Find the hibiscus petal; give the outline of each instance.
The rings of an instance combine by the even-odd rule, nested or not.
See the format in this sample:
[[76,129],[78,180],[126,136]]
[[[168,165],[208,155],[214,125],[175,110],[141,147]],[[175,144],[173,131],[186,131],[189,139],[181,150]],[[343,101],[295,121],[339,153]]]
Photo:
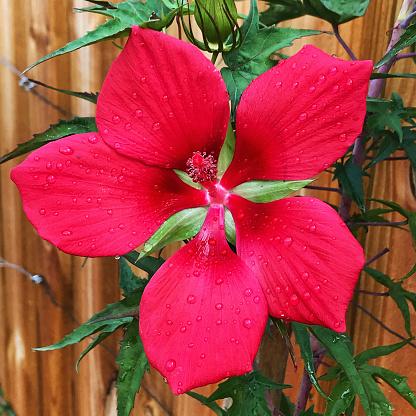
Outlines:
[[366,98],[369,79],[372,69],[372,61],[346,61],[329,56],[313,46],[308,45],[295,55],[265,73],[252,82],[243,94],[237,110],[236,122],[237,126],[236,150],[234,158],[222,181],[225,187],[230,188],[243,182],[255,179],[282,180],[298,180],[310,178],[327,168],[338,158],[343,155],[361,132],[366,110]]
[[121,255],[133,249],[150,237],[163,222],[177,211],[195,206],[205,205],[205,197],[203,193],[184,184],[172,171],[148,167],[134,160],[121,156],[103,142],[98,134],[87,133],[68,137],[48,144],[29,155],[25,161],[13,169],[11,175],[21,194],[24,209],[29,219],[42,237],[67,253],[92,257],[98,256]]
[[226,133],[229,116],[228,96],[224,82],[213,64],[194,46],[157,31],[133,27],[131,36],[123,50],[111,67],[100,93],[97,110],[97,125],[105,141],[120,153],[136,158],[147,164],[186,170],[186,160],[196,151],[211,153],[217,158]]
[[203,227],[199,234],[189,243],[168,260],[151,279],[144,292],[140,306],[140,331],[146,353],[150,362],[162,375],[166,377],[173,392],[179,394],[196,387],[219,381],[226,377],[240,375],[250,371],[267,319],[267,304],[258,281],[254,275],[241,259],[230,250],[224,235],[224,207],[214,204],[210,209]]
[[345,314],[361,269],[364,263],[363,249],[349,231],[335,210],[320,200],[308,197],[288,198],[265,204],[255,204],[233,194],[229,200],[229,206],[236,223],[238,253],[241,257],[259,278],[268,301],[270,314],[277,317],[309,324],[319,324],[340,332],[345,331]]

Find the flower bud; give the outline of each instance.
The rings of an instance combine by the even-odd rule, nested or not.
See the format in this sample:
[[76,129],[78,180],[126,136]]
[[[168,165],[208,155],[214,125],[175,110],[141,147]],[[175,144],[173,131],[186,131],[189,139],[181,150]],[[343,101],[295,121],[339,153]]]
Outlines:
[[196,22],[202,32],[204,37],[211,43],[223,45],[234,29],[237,23],[237,19],[238,15],[234,0],[195,0],[195,10],[194,14]]

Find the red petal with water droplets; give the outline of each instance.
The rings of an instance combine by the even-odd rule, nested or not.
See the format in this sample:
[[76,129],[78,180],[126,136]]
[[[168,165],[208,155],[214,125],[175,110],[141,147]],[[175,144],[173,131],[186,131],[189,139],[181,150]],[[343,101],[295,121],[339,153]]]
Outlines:
[[363,249],[349,231],[335,210],[320,200],[308,197],[288,198],[265,204],[255,204],[233,194],[228,203],[236,223],[238,252],[241,257],[259,278],[269,305],[269,313],[276,317],[305,323],[322,325],[339,332],[345,331],[345,314],[349,303],[353,295],[354,288],[364,263]]
[[218,381],[226,377],[244,374],[252,369],[252,363],[258,348],[267,318],[267,304],[257,279],[240,258],[231,251],[225,239],[224,230],[224,212],[222,206],[214,204],[210,209],[202,229],[194,239],[165,262],[146,287],[140,305],[140,331],[146,353],[152,366],[166,377],[172,390],[177,395],[194,388]]
[[111,67],[99,96],[96,119],[99,130],[106,142],[120,153],[136,158],[146,164],[185,170],[187,160],[196,151],[211,153],[217,158],[226,133],[229,116],[228,96],[224,82],[213,64],[194,46],[157,31],[133,27],[131,36],[123,50]]
[[134,160],[121,156],[103,142],[98,134],[87,133],[72,136],[50,143],[35,151],[22,163],[13,169],[11,175],[21,194],[24,209],[29,219],[42,237],[67,253],[91,257],[100,256],[121,255],[132,250],[150,237],[163,222],[177,211],[191,207],[205,205],[205,197],[203,193],[186,185],[171,171],[146,166]]
[[297,180],[310,178],[327,168],[347,150],[361,132],[366,110],[366,101],[369,79],[372,69],[372,61],[346,61],[329,56],[313,46],[308,45],[295,55],[276,66],[254,80],[244,92],[237,110],[236,120],[237,124],[236,152],[233,161],[222,182],[225,187],[230,188],[243,182],[255,179],[282,180]]

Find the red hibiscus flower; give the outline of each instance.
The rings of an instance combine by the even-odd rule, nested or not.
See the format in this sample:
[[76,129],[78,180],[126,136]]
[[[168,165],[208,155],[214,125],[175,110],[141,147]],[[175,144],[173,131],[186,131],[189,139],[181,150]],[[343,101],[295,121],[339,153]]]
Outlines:
[[[229,99],[220,73],[195,47],[158,32],[135,27],[126,46],[111,68],[100,93],[97,110],[98,132],[74,135],[46,145],[33,153],[11,173],[20,191],[25,212],[41,236],[67,253],[92,257],[124,254],[147,240],[171,215],[185,208],[207,206],[208,212],[203,227],[193,240],[165,262],[146,287],[140,306],[140,332],[150,363],[166,377],[174,393],[179,394],[192,388],[250,371],[269,314],[279,318],[326,326],[336,331],[345,331],[345,313],[363,262],[363,251],[334,210],[325,203],[310,197],[285,198],[274,202],[256,204],[233,193],[233,187],[251,180],[296,180],[310,178],[322,171],[343,155],[361,131],[365,113],[367,88],[372,65],[369,61],[348,62],[331,57],[310,45],[254,80],[243,94],[236,115],[236,149],[231,165],[218,183],[215,163],[224,140],[229,119]],[[231,210],[236,226],[236,254],[229,248],[224,231],[224,208]],[[194,189],[180,180],[173,169],[183,170],[204,186],[202,190]]]

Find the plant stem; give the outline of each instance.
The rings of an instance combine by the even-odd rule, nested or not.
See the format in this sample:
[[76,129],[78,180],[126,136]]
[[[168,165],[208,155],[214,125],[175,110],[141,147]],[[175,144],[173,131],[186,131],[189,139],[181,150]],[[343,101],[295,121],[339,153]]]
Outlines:
[[324,191],[333,192],[341,193],[341,190],[339,188],[331,187],[318,186],[312,185],[308,185],[304,187],[307,189],[316,190]]
[[335,24],[332,25],[332,26],[334,34],[338,41],[347,53],[352,60],[357,60],[357,58],[351,49],[343,39],[340,34],[339,30],[339,26]]
[[[357,303],[357,308],[359,309],[377,323],[384,329],[388,332],[400,339],[403,340],[408,340],[408,338],[404,337],[400,334],[389,327],[387,325],[368,310],[362,306],[358,304]],[[409,342],[408,345],[409,345],[416,349],[416,344]]]
[[388,248],[384,248],[384,249],[374,256],[366,261],[364,265],[364,267],[366,267],[374,262],[386,254],[390,252],[390,249]]
[[356,290],[357,293],[368,295],[375,296],[389,296],[389,292],[375,292],[364,290],[358,289],[360,290]]
[[409,58],[413,58],[416,57],[416,52],[410,52],[408,53],[404,53],[396,55],[395,60],[396,61],[403,59]]
[[356,226],[383,226],[394,227],[408,224],[408,220],[402,220],[404,221],[388,222],[379,222],[375,221],[371,222],[349,222],[349,225],[353,227]]

